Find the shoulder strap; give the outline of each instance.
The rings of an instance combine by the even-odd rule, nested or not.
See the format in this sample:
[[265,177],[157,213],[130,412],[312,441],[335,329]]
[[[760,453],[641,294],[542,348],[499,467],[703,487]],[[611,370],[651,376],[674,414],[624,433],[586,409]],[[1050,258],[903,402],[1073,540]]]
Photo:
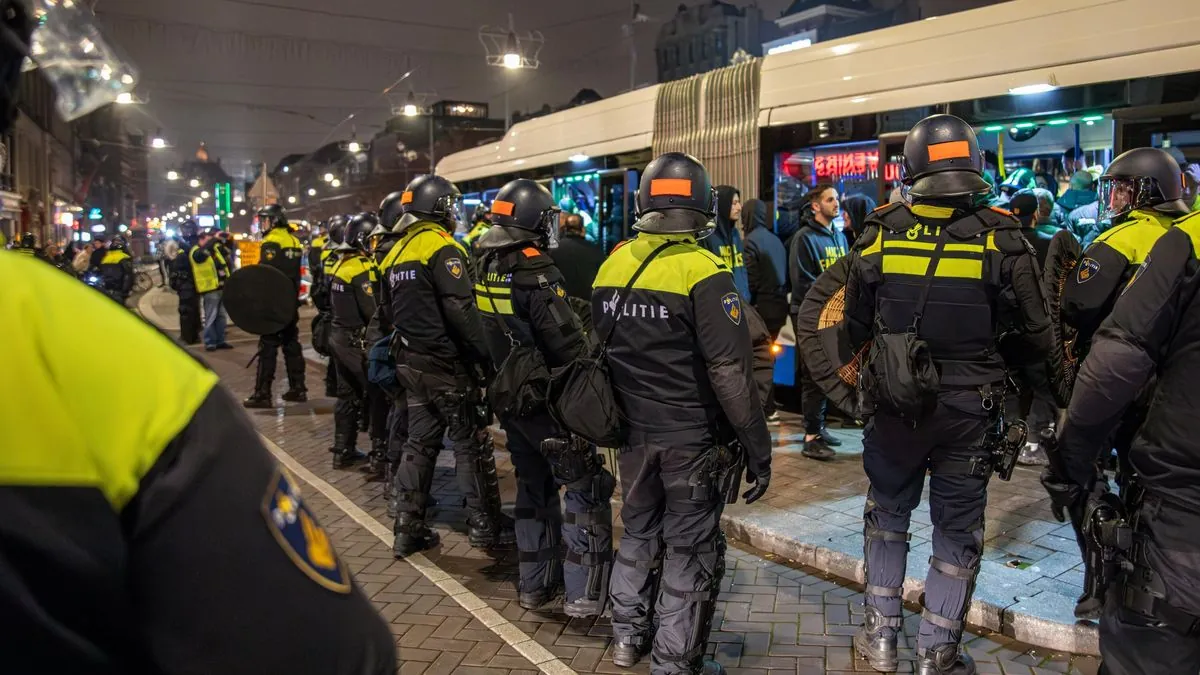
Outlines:
[[923,313],[933,282],[937,266],[940,261],[940,255],[945,245],[948,232],[948,228],[944,226],[939,229],[939,237],[927,268],[924,284],[914,312],[912,323],[908,331],[914,334],[918,332]]
[[[492,312],[496,317],[504,334],[509,340],[512,347],[517,347],[519,345],[502,314],[497,309],[493,299],[490,294],[490,287],[487,282],[488,270],[497,253],[490,252],[483,255],[482,260],[482,278],[480,281],[484,289],[484,294],[492,308]],[[510,305],[514,300],[510,295]]]
[[675,241],[667,241],[656,248],[646,257],[634,273],[622,291],[618,294],[614,294],[614,318],[600,344],[602,350],[606,349],[615,329],[616,324],[622,314],[617,304],[622,302],[626,298],[636,282],[652,261],[662,252],[669,247],[679,243]]

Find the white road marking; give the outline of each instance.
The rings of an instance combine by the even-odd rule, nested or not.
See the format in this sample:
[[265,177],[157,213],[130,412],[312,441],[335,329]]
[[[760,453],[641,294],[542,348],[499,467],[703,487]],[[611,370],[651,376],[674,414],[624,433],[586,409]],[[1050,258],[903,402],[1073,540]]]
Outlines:
[[[416,553],[403,559],[457,602],[468,612],[541,671],[549,675],[574,675],[576,672],[560,660],[526,633],[503,617],[480,598],[422,554]],[[390,547],[392,543],[392,530],[371,516],[334,487],[314,474],[268,438],[259,434],[268,450],[294,475],[313,487],[354,520]]]

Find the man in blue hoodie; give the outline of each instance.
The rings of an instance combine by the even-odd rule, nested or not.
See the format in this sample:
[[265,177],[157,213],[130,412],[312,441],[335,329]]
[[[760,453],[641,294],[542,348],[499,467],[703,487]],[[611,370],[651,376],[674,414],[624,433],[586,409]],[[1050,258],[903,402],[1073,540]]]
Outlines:
[[[808,290],[822,272],[847,253],[849,248],[844,233],[833,224],[840,211],[838,191],[831,184],[818,184],[807,195],[809,210],[802,215],[800,229],[792,240],[788,258],[792,290],[790,312],[794,332],[799,309]],[[805,420],[805,441],[801,455],[820,460],[832,459],[836,454],[831,448],[841,445],[841,441],[832,436],[825,428],[826,398],[819,386],[814,382],[800,354],[800,383],[803,415]]]
[[732,271],[736,288],[747,305],[751,297],[749,280],[744,260],[744,247],[741,234],[735,226],[740,216],[742,208],[740,193],[735,187],[724,185],[715,187],[717,194],[717,215],[713,232],[708,236],[702,239],[698,243],[721,258]]

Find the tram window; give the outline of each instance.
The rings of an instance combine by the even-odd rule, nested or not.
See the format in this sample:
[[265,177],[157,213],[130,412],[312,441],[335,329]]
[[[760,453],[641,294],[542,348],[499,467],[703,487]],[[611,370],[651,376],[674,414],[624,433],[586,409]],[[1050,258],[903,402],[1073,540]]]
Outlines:
[[879,171],[883,171],[888,182],[900,180],[899,162],[886,162],[880,167],[877,141],[863,142],[803,148],[788,152],[777,153],[775,159],[775,195],[776,233],[793,233],[799,226],[807,192],[818,183],[832,183],[842,196],[858,194],[877,199]]
[[600,240],[600,232],[601,210],[598,173],[585,173],[554,178],[552,194],[557,204],[564,214],[576,214],[581,216],[587,241],[596,242]]
[[[989,124],[975,129],[986,158],[985,175],[994,186],[995,204],[1004,205],[1018,190],[1041,188],[1049,191],[1057,199],[1065,196],[1070,189],[1072,177],[1077,173],[1086,171],[1094,182],[1112,158],[1112,117],[1104,115],[1082,115],[1084,116]],[[1074,208],[1069,203],[1063,208]]]

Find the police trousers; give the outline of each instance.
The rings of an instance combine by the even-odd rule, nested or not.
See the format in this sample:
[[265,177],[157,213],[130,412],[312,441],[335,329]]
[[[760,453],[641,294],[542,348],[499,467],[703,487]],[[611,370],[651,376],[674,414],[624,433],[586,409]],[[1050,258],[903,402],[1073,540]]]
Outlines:
[[336,369],[337,401],[335,408],[335,430],[344,430],[351,438],[356,435],[360,418],[365,411],[368,415],[368,431],[372,440],[387,438],[387,419],[391,405],[381,391],[366,379],[366,354],[362,347],[360,332],[334,327],[331,332],[330,345],[332,355],[331,362]]
[[[532,593],[564,582],[567,602],[583,599],[595,600],[608,591],[600,582],[612,558],[612,529],[610,500],[616,483],[610,473],[600,467],[596,473],[569,482],[561,480],[562,473],[543,453],[541,447],[544,440],[562,433],[550,416],[545,413],[524,418],[501,420],[517,479],[515,515],[521,592]],[[559,485],[565,485],[565,518],[560,507]],[[567,543],[565,560],[561,552],[561,540]]]
[[295,319],[282,330],[276,333],[260,336],[258,347],[258,364],[255,391],[261,393],[269,393],[275,377],[277,352],[282,349],[290,390],[305,390],[305,364],[302,347],[299,341],[298,314]]
[[183,343],[190,345],[198,344],[201,339],[201,301],[199,296],[193,293],[180,293],[178,309],[180,318],[180,338]]
[[457,480],[466,504],[469,520],[493,516],[501,512],[491,438],[486,426],[486,420],[479,419],[476,410],[483,399],[477,385],[467,376],[447,376],[449,386],[444,388],[430,386],[406,390],[408,431],[396,475],[396,485],[398,490],[397,513],[410,513],[423,520],[431,488],[436,459],[446,437],[455,456]]
[[725,563],[725,539],[718,525],[725,501],[715,490],[701,493],[689,484],[701,474],[717,442],[707,429],[676,431],[631,431],[618,459],[623,497],[621,516],[624,527],[610,582],[613,633],[616,639],[653,636],[651,671],[654,675],[692,673],[701,664]]
[[[1139,568],[1129,576],[1146,583],[1174,613],[1190,615],[1195,626],[1189,633],[1178,625],[1172,626],[1161,604],[1148,611],[1134,611],[1126,602],[1124,581],[1113,584],[1107,597],[1100,627],[1101,675],[1139,675],[1145,673],[1176,673],[1194,675],[1200,672],[1200,625],[1194,621],[1200,617],[1200,547],[1195,542],[1195,533],[1200,527],[1200,515],[1186,505],[1169,502],[1148,494],[1134,519],[1137,523],[1133,561]],[[1143,595],[1136,602],[1144,606],[1152,600]]]
[[935,410],[915,427],[888,414],[876,414],[867,425],[864,435],[863,462],[870,484],[864,512],[864,556],[866,567],[866,604],[877,609],[884,618],[883,626],[899,631],[911,515],[920,502],[925,476],[929,472],[929,515],[933,526],[931,566],[926,579],[923,615],[917,642],[918,653],[943,643],[958,643],[981,560],[987,485],[991,472],[982,444],[990,418],[977,391],[941,391]]

